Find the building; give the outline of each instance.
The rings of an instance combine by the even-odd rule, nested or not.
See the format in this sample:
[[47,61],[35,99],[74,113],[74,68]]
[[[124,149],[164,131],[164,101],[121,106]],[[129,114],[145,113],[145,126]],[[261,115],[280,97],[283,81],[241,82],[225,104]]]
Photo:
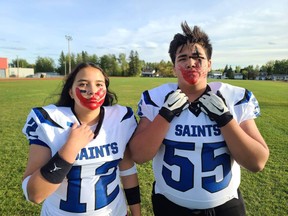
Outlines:
[[288,75],[286,74],[275,74],[271,75],[271,80],[278,81],[287,81],[288,79]]
[[9,67],[8,70],[9,77],[15,77],[20,78],[29,77],[33,77],[34,75],[34,68],[21,68]]
[[141,74],[141,76],[146,77],[153,77],[157,76],[156,73],[156,71],[152,69],[151,70],[149,69],[144,69]]
[[8,59],[6,58],[1,58],[0,56],[0,78],[4,78],[8,77],[8,69],[7,71],[8,67]]
[[243,80],[243,74],[241,73],[234,73],[234,79],[241,80]]
[[9,67],[8,62],[8,58],[0,58],[0,78],[5,78],[14,77],[21,78],[34,76],[34,69],[32,68],[27,68],[13,67]]
[[266,72],[259,72],[259,74],[260,75],[256,76],[256,80],[266,80],[268,75],[268,73]]
[[221,72],[217,71],[210,71],[208,74],[208,78],[217,79],[222,79],[225,77],[223,77]]

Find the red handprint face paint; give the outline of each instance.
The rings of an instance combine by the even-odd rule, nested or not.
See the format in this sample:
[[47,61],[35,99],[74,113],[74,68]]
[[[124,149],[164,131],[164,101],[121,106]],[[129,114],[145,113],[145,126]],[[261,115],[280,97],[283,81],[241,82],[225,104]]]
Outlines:
[[[197,46],[194,44],[191,44],[184,46],[180,49],[178,54],[177,55],[176,60],[177,60],[175,65],[176,69],[180,71],[184,80],[189,83],[189,84],[194,85],[198,82],[201,77],[205,77],[206,73],[205,72],[206,65],[204,60],[205,60],[204,54],[199,52]],[[202,50],[201,46],[200,48],[200,52]]]
[[180,65],[178,68],[180,70],[183,77],[189,84],[196,84],[201,76],[201,71],[199,66],[197,66],[194,68],[185,69],[184,67]]
[[87,90],[81,90],[81,89],[77,87],[75,90],[76,90],[76,95],[82,105],[87,108],[91,110],[94,110],[100,107],[104,102],[106,94],[106,90],[102,88],[100,88],[97,92],[92,95],[88,95],[87,92]]

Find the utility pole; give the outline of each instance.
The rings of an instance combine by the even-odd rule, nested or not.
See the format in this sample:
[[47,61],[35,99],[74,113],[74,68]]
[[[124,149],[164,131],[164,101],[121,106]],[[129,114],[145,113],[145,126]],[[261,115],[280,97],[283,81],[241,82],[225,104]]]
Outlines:
[[64,61],[65,74],[65,78],[66,76],[66,70],[67,72],[66,67],[66,61]]
[[70,46],[70,42],[72,39],[72,37],[68,35],[65,35],[66,40],[67,38],[68,44],[68,53],[69,67],[69,73],[71,73],[71,61]]
[[19,79],[19,63],[18,54],[17,56],[17,63],[16,61],[17,67],[17,76]]

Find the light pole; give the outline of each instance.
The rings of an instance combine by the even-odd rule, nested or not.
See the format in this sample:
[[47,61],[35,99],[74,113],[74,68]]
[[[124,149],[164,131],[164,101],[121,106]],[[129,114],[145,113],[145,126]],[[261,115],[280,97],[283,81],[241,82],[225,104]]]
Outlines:
[[67,35],[65,35],[66,40],[67,38],[68,44],[68,53],[69,67],[69,73],[71,73],[71,62],[70,47],[70,42],[72,39],[72,37]]

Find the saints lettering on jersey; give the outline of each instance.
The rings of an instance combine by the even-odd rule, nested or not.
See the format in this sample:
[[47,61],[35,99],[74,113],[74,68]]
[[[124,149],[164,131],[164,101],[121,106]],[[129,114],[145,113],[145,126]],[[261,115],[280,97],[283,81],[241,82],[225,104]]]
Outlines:
[[[232,158],[220,130],[217,126],[216,122],[210,120],[209,117],[202,112],[196,112],[195,110],[186,109],[179,116],[174,118],[159,150],[153,160],[153,168],[156,182],[155,187],[155,193],[159,193],[164,195],[177,204],[192,209],[199,208],[204,209],[211,208],[220,205],[233,198],[238,197],[237,192],[240,182],[240,167]],[[209,83],[209,88],[214,92],[220,91],[224,97],[230,111],[239,123],[247,119],[256,118],[260,111],[257,100],[252,93],[245,89],[221,83]],[[166,94],[178,88],[177,84],[165,84],[151,90],[144,92],[138,105],[138,116],[145,117],[152,121],[158,113],[163,104]]]
[[[131,108],[116,105],[111,107],[104,107],[104,119],[101,128],[97,137],[78,153],[72,168],[56,192],[47,198],[43,204],[42,211],[42,215],[72,215],[75,213],[82,213],[82,215],[112,215],[112,210],[114,215],[125,215],[127,211],[125,196],[120,187],[120,182],[118,164],[123,157],[126,146],[137,125],[135,117]],[[60,149],[65,142],[69,134],[72,124],[78,120],[69,107],[57,107],[52,105],[42,108],[34,108],[29,114],[25,125],[23,131],[30,143],[44,146],[50,148],[53,155]]]

